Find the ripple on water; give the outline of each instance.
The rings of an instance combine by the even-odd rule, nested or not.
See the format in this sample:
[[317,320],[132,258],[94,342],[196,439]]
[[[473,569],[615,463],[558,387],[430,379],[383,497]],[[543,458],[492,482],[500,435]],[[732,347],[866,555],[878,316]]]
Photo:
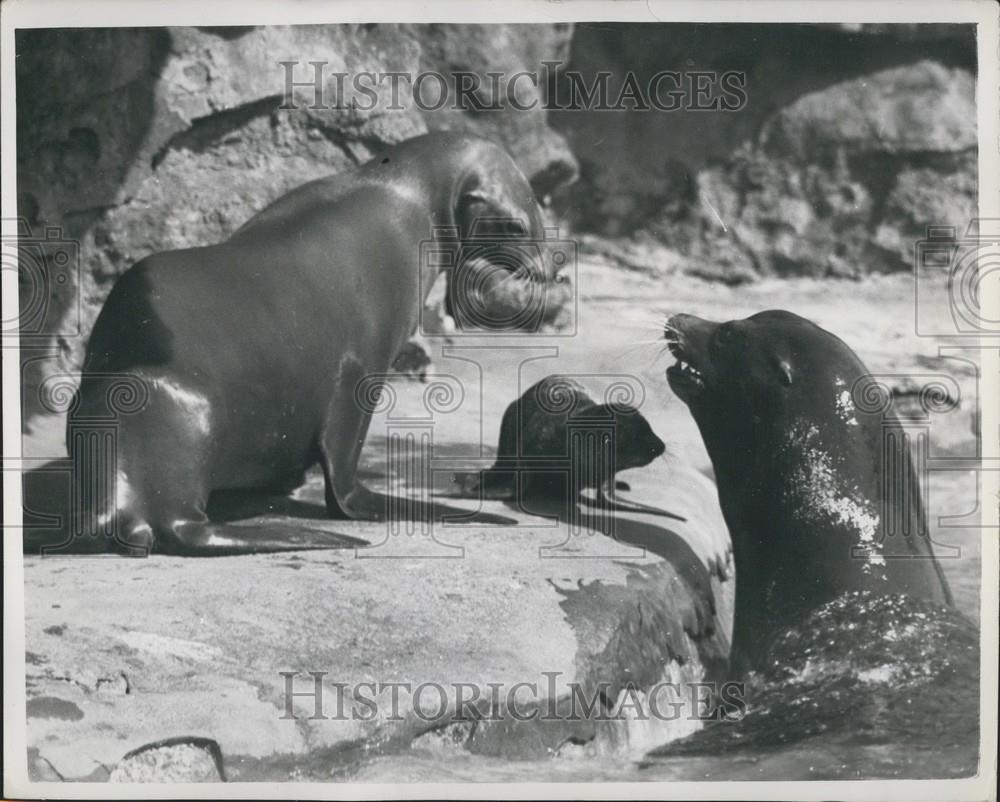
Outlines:
[[816,610],[802,625],[783,632],[771,647],[766,668],[749,676],[746,687],[747,713],[741,721],[711,724],[693,737],[658,749],[655,759],[665,769],[681,756],[739,754],[755,760],[755,769],[773,777],[786,768],[788,779],[867,777],[965,777],[975,772],[979,731],[978,711],[979,649],[977,627],[953,609],[899,595],[887,596],[850,592]]

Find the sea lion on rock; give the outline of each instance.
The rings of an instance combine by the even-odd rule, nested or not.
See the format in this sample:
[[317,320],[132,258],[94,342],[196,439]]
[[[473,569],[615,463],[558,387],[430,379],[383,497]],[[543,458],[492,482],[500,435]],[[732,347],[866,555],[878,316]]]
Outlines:
[[[826,733],[850,741],[862,730],[868,739],[898,741],[901,730],[933,740],[941,736],[936,722],[946,720],[957,743],[975,743],[978,705],[978,638],[975,626],[951,607],[952,596],[926,530],[918,481],[904,453],[885,454],[884,426],[899,426],[892,413],[854,398],[870,377],[863,363],[843,341],[809,321],[786,311],[767,311],[739,321],[713,323],[687,314],[670,317],[664,335],[677,362],[666,371],[671,388],[688,406],[700,430],[715,471],[720,502],[733,542],[736,582],[731,674],[737,676],[750,669],[746,686],[747,715],[740,721],[714,724],[690,738],[658,748],[650,756],[721,752],[747,746],[764,748]],[[962,688],[960,695],[948,694],[947,707],[929,716],[926,701],[945,687]],[[925,701],[916,709],[907,707],[915,698]],[[887,517],[901,530],[890,530]]]
[[[81,453],[85,439],[68,435],[71,459],[86,467],[74,478],[93,528],[108,530],[124,548],[186,554],[212,554],[332,545],[335,535],[300,533],[292,546],[284,538],[208,522],[205,512],[209,494],[225,488],[293,488],[317,461],[324,472],[329,517],[376,519],[384,515],[385,499],[357,482],[356,469],[372,410],[357,399],[357,389],[366,376],[385,374],[417,326],[418,314],[442,265],[422,258],[421,246],[438,226],[451,233],[449,243],[459,248],[481,217],[505,222],[511,235],[496,243],[496,255],[524,240],[544,240],[541,214],[529,183],[504,149],[486,139],[441,131],[396,144],[355,171],[311,182],[278,199],[220,244],[159,253],[143,259],[119,277],[97,319],[88,344],[81,382],[68,419],[68,432],[81,432],[88,420],[115,419],[114,454]],[[141,406],[117,417],[110,407],[111,386],[125,376],[138,383]],[[489,255],[478,229],[477,253]],[[95,485],[114,490],[92,498]],[[546,279],[544,264],[530,278]],[[456,282],[449,271],[449,292]]]
[[[645,466],[664,453],[665,445],[639,411],[630,405],[609,403],[597,404],[579,383],[565,376],[551,375],[534,384],[507,408],[502,419],[495,464],[486,472],[462,475],[463,492],[467,497],[512,500],[525,498],[558,498],[567,494],[567,477],[575,477],[575,489],[593,488],[599,492],[596,504],[619,511],[651,513],[676,518],[680,517],[654,507],[616,499],[614,489],[628,490],[628,485],[615,480],[615,472]],[[593,451],[584,446],[574,452],[571,435],[574,429],[613,441],[613,449]]]

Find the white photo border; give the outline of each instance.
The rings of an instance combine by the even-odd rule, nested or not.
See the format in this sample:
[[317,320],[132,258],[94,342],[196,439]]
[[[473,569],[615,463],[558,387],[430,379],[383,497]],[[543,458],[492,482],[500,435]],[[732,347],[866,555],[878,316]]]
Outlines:
[[[5,0],[0,8],[0,74],[2,78],[2,216],[5,228],[16,216],[16,118],[14,32],[20,28],[275,25],[363,22],[438,22],[447,23],[616,21],[620,22],[977,23],[978,64],[976,97],[978,118],[980,218],[1000,219],[998,144],[1000,140],[1000,61],[998,55],[1000,6],[991,0],[904,1],[864,0],[793,2],[789,0],[724,0],[693,2],[666,0],[574,0],[559,2],[540,0],[421,0],[349,0],[281,2],[277,0],[141,0]],[[26,757],[23,561],[20,528],[7,528],[4,543],[4,797],[9,798],[200,798],[321,799],[444,798],[717,799],[797,799],[962,800],[996,799],[998,632],[998,500],[1000,496],[1000,471],[982,471],[981,667],[981,757],[978,777],[953,780],[774,781],[585,783],[381,784],[327,783],[108,784],[30,782]],[[1000,445],[989,438],[1000,432],[1000,344],[982,344],[982,423],[984,460],[1000,461]],[[19,458],[21,453],[19,352],[15,347],[2,349],[4,458]],[[21,521],[21,477],[17,471],[3,471],[4,524]],[[6,269],[2,274],[3,319],[17,319],[17,275]],[[1000,297],[981,299],[989,319],[1000,319]]]

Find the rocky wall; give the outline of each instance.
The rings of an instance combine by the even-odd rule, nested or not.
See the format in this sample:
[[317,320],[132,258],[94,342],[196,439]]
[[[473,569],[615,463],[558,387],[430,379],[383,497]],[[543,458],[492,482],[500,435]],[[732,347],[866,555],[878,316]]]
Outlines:
[[[508,147],[564,229],[614,261],[653,271],[678,269],[732,283],[769,275],[853,276],[910,269],[911,248],[931,224],[965,228],[976,204],[975,37],[970,26],[706,25],[594,24],[562,25],[374,25],[18,31],[17,39],[18,206],[30,246],[21,248],[22,352],[25,420],[41,410],[38,386],[47,375],[77,372],[90,327],[115,278],[135,261],[155,251],[218,241],[278,195],[305,181],[354,167],[381,146],[438,128],[461,128],[496,138]],[[286,77],[281,61],[296,61],[295,80],[309,80],[308,61],[324,61],[324,72],[498,72],[539,71],[544,61],[563,61],[566,69],[547,87],[518,83],[522,103],[564,91],[567,70],[589,79],[602,70],[612,73],[612,92],[629,72],[645,80],[658,71],[740,71],[746,75],[746,104],[735,111],[497,111],[419,110],[405,90],[395,110],[386,84],[375,110],[313,109],[310,87],[300,87],[295,110],[281,108]],[[343,102],[332,79],[323,87],[327,106]],[[486,81],[477,96],[487,106],[493,99]]]
[[612,96],[630,71],[643,87],[659,69],[681,73],[737,71],[745,75],[746,103],[737,109],[609,112],[575,109],[551,113],[552,125],[567,136],[581,164],[581,181],[558,192],[555,206],[576,231],[613,239],[631,238],[628,248],[600,243],[620,261],[653,270],[675,268],[735,283],[762,275],[854,276],[911,269],[913,247],[931,225],[966,227],[975,214],[977,170],[975,84],[975,36],[971,25],[675,25],[653,26],[579,24],[567,67],[589,83],[602,69],[613,73]]
[[[537,70],[541,58],[566,54],[571,26],[377,25],[271,27],[29,30],[17,32],[18,210],[22,219],[21,276],[22,351],[25,420],[42,410],[37,389],[47,375],[79,370],[87,334],[116,276],[150,252],[217,242],[278,196],[304,182],[355,167],[380,147],[438,128],[473,130],[505,143],[541,195],[575,175],[576,162],[563,137],[549,129],[542,109],[533,114],[499,111],[479,116],[449,109],[427,112],[416,106],[405,82],[399,103],[392,103],[390,83],[379,86],[379,101],[370,113],[349,108],[350,94],[339,97],[333,72],[502,71]],[[324,105],[344,108],[311,109],[316,95],[310,86],[296,88],[296,109],[281,108],[287,72],[281,61],[297,61],[292,76],[297,83],[312,79],[311,60],[324,62]]]

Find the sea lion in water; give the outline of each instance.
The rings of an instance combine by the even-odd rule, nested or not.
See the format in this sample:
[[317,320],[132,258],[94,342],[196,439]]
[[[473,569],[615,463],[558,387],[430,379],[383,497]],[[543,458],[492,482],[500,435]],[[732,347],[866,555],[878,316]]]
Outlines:
[[[86,431],[86,420],[115,418],[109,407],[113,384],[124,375],[136,381],[145,397],[140,408],[116,418],[114,454],[80,453],[87,439],[68,435],[71,459],[87,467],[74,478],[92,531],[111,528],[116,542],[127,549],[192,555],[265,551],[337,544],[336,535],[299,532],[293,544],[284,537],[210,522],[205,512],[210,492],[242,488],[290,489],[300,483],[307,468],[318,462],[324,471],[327,514],[333,518],[380,518],[386,501],[357,482],[356,468],[371,416],[370,407],[357,401],[357,387],[368,375],[385,373],[416,327],[420,309],[441,267],[421,256],[421,245],[436,227],[446,227],[458,247],[475,227],[478,253],[484,254],[482,217],[505,227],[495,254],[525,239],[535,242],[545,238],[541,214],[528,181],[502,147],[476,136],[443,132],[421,136],[392,147],[355,171],[311,182],[278,199],[220,244],[159,253],[143,259],[120,276],[101,310],[88,343],[81,382],[68,421],[68,432]],[[538,264],[533,279],[545,279],[547,267]],[[115,489],[91,499],[94,486]]]
[[[518,500],[516,490],[520,484],[520,498],[559,498],[567,492],[567,475],[576,476],[575,489],[593,488],[599,492],[596,502],[583,498],[584,502],[624,512],[643,512],[681,519],[676,515],[654,507],[618,499],[614,494],[615,489],[628,490],[628,484],[615,480],[615,472],[645,466],[664,453],[665,445],[638,410],[628,405],[595,402],[578,382],[565,376],[551,375],[534,384],[507,408],[502,419],[495,465],[484,472],[461,475],[463,497]],[[574,454],[570,435],[575,426],[582,433],[589,431],[613,440],[613,448],[600,454],[584,448]],[[583,464],[571,466],[573,458]],[[613,451],[613,462],[607,459]]]
[[951,607],[952,596],[930,542],[925,525],[891,532],[884,518],[923,524],[924,515],[917,478],[903,453],[891,461],[904,469],[894,476],[885,469],[883,428],[896,420],[885,412],[855,403],[853,392],[870,374],[846,343],[809,321],[786,311],[767,311],[743,320],[718,324],[684,314],[669,318],[664,334],[677,363],[666,370],[670,387],[688,406],[700,430],[715,471],[722,510],[732,537],[736,574],[732,675],[750,670],[746,687],[747,715],[741,721],[714,723],[690,738],[658,748],[650,756],[721,752],[748,746],[763,748],[822,734],[851,738],[858,730],[898,740],[899,726],[933,740],[940,735],[924,704],[907,719],[906,705],[953,684],[967,700],[948,694],[947,710],[938,711],[960,743],[974,742],[978,695],[978,637],[974,625]]
[[785,311],[766,311],[743,320],[717,324],[689,315],[676,315],[667,322],[664,334],[677,363],[666,370],[670,387],[687,404],[701,432],[715,471],[721,507],[732,536],[737,577],[733,649],[754,664],[773,631],[800,618],[843,593],[857,591],[908,595],[951,605],[951,594],[928,537],[888,535],[883,514],[886,483],[891,477],[906,484],[898,514],[913,522],[925,520],[919,486],[908,461],[902,477],[885,476],[883,462],[883,412],[868,413],[853,403],[852,388],[870,373],[845,342],[805,319]]

